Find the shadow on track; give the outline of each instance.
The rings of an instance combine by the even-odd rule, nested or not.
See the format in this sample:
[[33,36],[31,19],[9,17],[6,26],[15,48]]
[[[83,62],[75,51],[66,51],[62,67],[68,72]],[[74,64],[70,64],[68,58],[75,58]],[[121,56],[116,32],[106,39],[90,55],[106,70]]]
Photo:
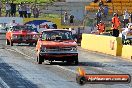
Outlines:
[[0,76],[5,83],[11,88],[38,88],[37,85],[34,84],[25,78],[17,71],[6,63],[3,62],[1,58],[0,60]]

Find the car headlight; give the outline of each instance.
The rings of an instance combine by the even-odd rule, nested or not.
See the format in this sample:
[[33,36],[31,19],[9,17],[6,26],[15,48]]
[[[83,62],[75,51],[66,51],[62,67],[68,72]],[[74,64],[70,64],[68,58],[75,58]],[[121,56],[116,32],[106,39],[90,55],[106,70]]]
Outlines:
[[72,47],[71,51],[77,51],[77,47]]
[[32,39],[38,40],[36,39],[38,39],[38,35],[33,35]]
[[12,35],[12,39],[17,39],[19,37],[16,35]]
[[40,51],[42,52],[46,52],[47,50],[47,48],[43,46],[41,46]]

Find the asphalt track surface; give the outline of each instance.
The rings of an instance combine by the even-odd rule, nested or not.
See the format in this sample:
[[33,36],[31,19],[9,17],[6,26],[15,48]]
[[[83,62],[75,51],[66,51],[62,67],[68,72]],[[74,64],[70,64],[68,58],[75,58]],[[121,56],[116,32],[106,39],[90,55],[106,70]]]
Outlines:
[[38,65],[36,62],[36,55],[35,46],[29,46],[25,44],[19,44],[21,45],[15,44],[15,45],[11,47],[6,45],[5,42],[5,35],[0,34],[0,87],[3,88],[132,88],[132,83],[126,84],[88,84],[81,86],[77,84],[75,79],[77,71],[76,73],[76,71],[78,67],[83,67],[89,75],[90,74],[128,74],[132,75],[132,62],[128,60],[123,59],[119,57],[114,57],[112,56],[90,51],[84,50],[82,48],[78,47],[79,59],[79,64],[78,66],[72,65],[67,65],[66,63],[58,62],[53,62],[52,64],[46,63],[48,62],[41,64],[43,65]]

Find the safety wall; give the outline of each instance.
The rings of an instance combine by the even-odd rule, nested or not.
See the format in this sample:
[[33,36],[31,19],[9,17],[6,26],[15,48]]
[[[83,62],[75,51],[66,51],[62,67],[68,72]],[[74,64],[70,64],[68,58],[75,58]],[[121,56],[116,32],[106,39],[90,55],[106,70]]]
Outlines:
[[95,51],[103,53],[112,55],[117,56],[121,56],[122,50],[122,42],[121,38],[117,37],[119,38],[108,36],[99,35],[87,34],[82,34],[82,36],[81,47],[88,50]]
[[130,59],[131,61],[132,57],[132,46],[128,45],[123,45],[122,52],[122,57],[125,58]]

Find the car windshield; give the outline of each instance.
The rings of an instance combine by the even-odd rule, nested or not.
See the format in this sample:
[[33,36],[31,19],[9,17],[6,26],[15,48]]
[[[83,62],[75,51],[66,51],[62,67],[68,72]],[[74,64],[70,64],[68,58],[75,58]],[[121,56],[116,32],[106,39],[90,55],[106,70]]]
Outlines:
[[72,40],[72,33],[69,31],[59,30],[56,30],[52,31],[44,31],[42,35],[42,40]]
[[32,26],[27,26],[23,25],[25,26],[14,26],[12,27],[13,31],[21,30],[25,30],[34,31]]

